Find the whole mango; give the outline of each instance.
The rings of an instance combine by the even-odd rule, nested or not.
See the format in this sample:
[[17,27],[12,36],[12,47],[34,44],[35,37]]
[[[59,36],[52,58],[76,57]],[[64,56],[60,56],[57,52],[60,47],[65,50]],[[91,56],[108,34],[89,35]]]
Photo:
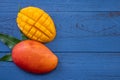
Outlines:
[[19,28],[28,38],[39,41],[45,43],[52,41],[55,37],[56,35],[56,31],[54,23],[51,17],[43,10],[39,8],[30,6],[28,7],[26,7],[20,10],[17,16],[17,19],[16,20]]
[[58,63],[58,59],[56,55],[51,52],[51,50],[49,50],[46,46],[39,42],[32,40],[25,40],[23,41],[22,41],[14,46],[12,50],[12,58],[15,64],[22,69],[26,71],[34,73],[39,74],[47,73],[55,69]]

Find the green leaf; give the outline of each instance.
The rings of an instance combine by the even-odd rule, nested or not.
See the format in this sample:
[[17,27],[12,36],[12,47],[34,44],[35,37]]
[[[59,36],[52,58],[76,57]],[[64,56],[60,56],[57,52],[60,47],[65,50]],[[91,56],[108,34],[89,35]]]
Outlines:
[[24,40],[28,39],[22,32],[21,30],[21,34],[22,40]]
[[12,61],[12,58],[11,53],[8,54],[0,58],[0,61],[10,61],[8,62]]
[[19,3],[18,7],[18,11],[19,13],[21,9],[22,9]]
[[4,43],[6,45],[11,49],[15,46],[13,45],[15,45],[19,42],[22,41],[18,39],[8,35],[0,33],[0,41]]

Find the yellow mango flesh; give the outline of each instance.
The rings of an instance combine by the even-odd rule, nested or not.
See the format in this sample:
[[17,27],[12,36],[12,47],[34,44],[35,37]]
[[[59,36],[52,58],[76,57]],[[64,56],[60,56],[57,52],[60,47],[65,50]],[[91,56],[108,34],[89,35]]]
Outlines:
[[28,6],[30,7],[26,7],[22,9],[21,9],[17,16],[17,19],[16,20],[19,28],[28,38],[39,41],[45,43],[52,41],[55,37],[56,35],[56,31],[54,23],[52,19],[46,12],[39,8],[35,7]]

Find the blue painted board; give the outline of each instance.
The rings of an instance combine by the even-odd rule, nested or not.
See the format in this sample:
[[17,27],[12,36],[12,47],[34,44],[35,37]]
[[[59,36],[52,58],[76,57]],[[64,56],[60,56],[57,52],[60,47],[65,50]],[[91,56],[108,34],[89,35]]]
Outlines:
[[[120,80],[120,22],[120,0],[49,0],[51,1],[45,0],[0,0],[0,33],[3,33],[8,34],[15,37],[21,40],[20,33],[15,20],[18,12],[19,6],[22,8],[30,5],[35,6],[41,8],[51,15],[55,23],[57,31],[57,35],[54,41],[45,45],[51,49],[59,58],[59,63],[57,68],[52,72],[48,74],[41,75],[37,75],[29,73],[26,72],[20,69],[12,62],[0,62],[0,80],[54,80],[106,80]],[[4,44],[0,42],[0,57],[10,52],[10,48],[9,50]]]
[[109,0],[111,1],[107,0],[55,0],[57,1],[53,0],[48,0],[50,1],[43,0],[45,1],[41,0],[9,0],[11,1],[7,0],[1,0],[0,3],[0,8],[1,12],[14,12],[18,11],[18,7],[20,6],[22,7],[29,6],[33,5],[31,6],[36,6],[48,11],[57,12],[66,11],[64,12],[69,11],[69,12],[74,11],[78,12],[81,11],[120,11],[119,0]]
[[[105,51],[109,52],[110,51],[115,52],[119,52],[120,50],[120,29],[120,22],[119,24],[120,18],[120,12],[48,12],[53,19],[55,23],[57,32],[57,35],[54,41],[50,43],[46,44],[51,50],[55,52],[72,51],[103,51],[101,52]],[[16,23],[16,17],[17,13],[0,13],[1,14],[0,23],[1,21],[0,25],[1,27],[0,32],[5,33],[20,39],[20,33]],[[8,48],[1,43],[0,44],[3,46],[0,46],[1,51],[10,51]],[[67,47],[64,47],[65,46]]]
[[120,53],[100,53],[102,54],[96,53],[68,53],[70,54],[62,53],[55,53],[59,58],[59,64],[57,68],[52,72],[48,74],[41,75],[37,75],[25,72],[17,67],[16,66],[14,63],[10,62],[0,62],[0,80],[6,80],[10,79],[21,80],[54,80],[52,79],[59,80],[112,80],[119,80],[120,78],[120,64],[119,66],[120,60]]

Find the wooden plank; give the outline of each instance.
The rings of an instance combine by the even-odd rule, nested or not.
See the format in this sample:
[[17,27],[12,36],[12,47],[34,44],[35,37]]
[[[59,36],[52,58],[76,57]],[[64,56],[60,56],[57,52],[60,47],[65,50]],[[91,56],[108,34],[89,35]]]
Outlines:
[[[55,23],[57,31],[57,35],[54,41],[50,43],[46,44],[51,50],[55,52],[66,51],[98,51],[96,52],[103,51],[101,52],[106,51],[119,52],[120,50],[120,22],[119,24],[120,18],[120,12],[48,12],[53,19]],[[0,13],[0,25],[1,27],[0,31],[1,33],[5,33],[16,37],[20,39],[20,33],[15,20],[17,13]],[[0,44],[0,51],[9,51],[9,49],[1,43]]]
[[[79,80],[120,80],[120,27],[120,23],[119,25],[120,17],[120,6],[119,4],[120,0],[109,0],[111,1],[105,0],[49,0],[51,1],[43,0],[1,0],[0,3],[0,11],[1,9],[0,18],[0,32],[8,34],[16,37],[20,39],[20,33],[16,23],[15,20],[19,7],[23,7],[33,5],[31,6],[36,6],[43,9],[48,12],[53,19],[55,23],[57,30],[57,35],[54,41],[50,43],[46,44],[59,58],[59,64],[57,68],[52,72],[48,74],[42,75],[38,75],[32,74],[25,72],[17,67],[15,65],[13,62],[0,62],[0,80],[9,80],[7,79],[14,80],[47,80]],[[11,52],[10,51],[5,45],[0,42],[0,57],[1,57],[7,53]]]
[[47,1],[43,0],[45,1],[41,0],[28,0],[30,1],[26,0],[27,1],[23,0],[1,0],[0,3],[0,8],[1,12],[6,12],[10,11],[12,12],[16,12],[18,11],[18,7],[21,6],[21,7],[30,6],[36,6],[41,8],[47,11],[53,11],[57,12],[66,11],[78,11],[76,12],[81,11],[120,11],[120,7],[119,3],[120,1],[118,0],[114,0],[116,1],[112,0],[108,1],[109,0],[58,0],[54,1],[54,0]]
[[52,72],[48,74],[42,75],[37,75],[25,72],[17,67],[16,67],[14,63],[10,62],[0,62],[0,79],[3,80],[13,79],[18,80],[24,80],[22,79],[29,80],[54,80],[52,79],[60,80],[58,79],[67,80],[108,80],[112,79],[115,80],[119,80],[120,78],[120,53],[100,53],[102,54],[94,53],[68,53],[70,54],[62,53],[55,53],[59,58],[59,64],[57,68]]

